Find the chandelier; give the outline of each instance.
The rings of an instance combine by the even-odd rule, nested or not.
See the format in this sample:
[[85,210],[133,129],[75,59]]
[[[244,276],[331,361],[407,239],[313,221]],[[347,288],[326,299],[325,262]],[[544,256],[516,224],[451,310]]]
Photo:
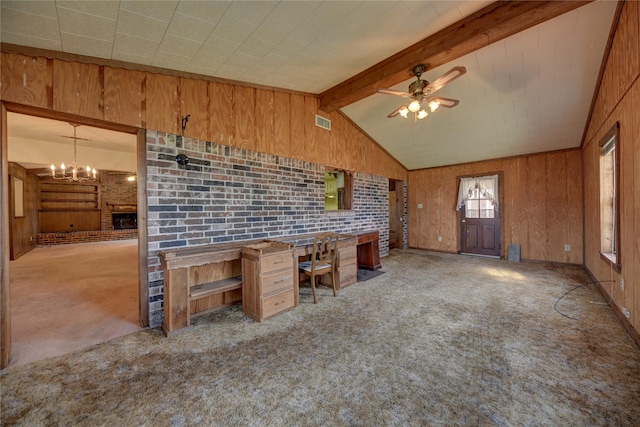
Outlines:
[[[50,166],[52,178],[59,180],[65,180],[71,182],[79,183],[87,181],[96,181],[97,172],[95,168],[92,169],[88,164],[85,168],[79,168],[77,161],[77,140],[83,138],[77,138],[76,131],[79,125],[70,123],[74,129],[73,141],[74,152],[73,161],[70,166],[67,166],[62,162],[58,170],[54,164]],[[70,173],[66,172],[70,168]],[[84,174],[80,172],[84,170]]]

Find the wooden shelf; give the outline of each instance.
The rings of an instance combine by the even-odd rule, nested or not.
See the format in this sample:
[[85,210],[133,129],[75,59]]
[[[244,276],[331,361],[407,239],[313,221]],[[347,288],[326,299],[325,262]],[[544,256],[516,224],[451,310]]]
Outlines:
[[190,289],[190,295],[191,299],[196,299],[242,288],[242,276],[238,276],[229,278],[193,286]]
[[97,194],[97,190],[93,190],[89,191],[85,190],[76,190],[70,189],[72,190],[66,190],[42,189],[41,192],[44,193],[59,193],[80,194]]
[[45,203],[46,202],[63,202],[84,203],[96,203],[96,199],[85,199],[87,200],[79,199],[58,198],[43,198],[42,197],[41,202]]

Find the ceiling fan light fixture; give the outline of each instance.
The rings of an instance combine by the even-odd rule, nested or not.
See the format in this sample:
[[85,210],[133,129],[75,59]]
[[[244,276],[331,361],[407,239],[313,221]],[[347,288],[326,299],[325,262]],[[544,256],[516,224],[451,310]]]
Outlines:
[[421,107],[421,103],[417,100],[413,100],[408,106],[408,110],[415,113],[419,111]]
[[429,107],[431,111],[432,112],[436,111],[439,108],[440,104],[438,101],[434,100],[433,100],[429,102]]
[[406,107],[405,107],[399,110],[400,117],[406,118],[408,117],[409,109]]
[[423,109],[424,110],[420,110],[417,114],[417,118],[420,119],[426,118],[428,116],[428,112],[427,111]]

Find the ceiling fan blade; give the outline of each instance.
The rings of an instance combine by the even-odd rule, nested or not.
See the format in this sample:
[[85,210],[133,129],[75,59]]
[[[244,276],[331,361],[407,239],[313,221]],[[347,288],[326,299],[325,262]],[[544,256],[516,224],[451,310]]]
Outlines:
[[411,97],[411,95],[409,93],[398,91],[387,89],[378,89],[378,93],[388,94],[393,95],[399,96],[407,98]]
[[454,80],[460,77],[466,73],[466,68],[462,66],[457,66],[448,71],[437,79],[425,87],[423,91],[424,94],[428,95],[435,92]]
[[387,116],[388,118],[392,118],[398,115],[401,109],[408,107],[409,104],[405,104],[399,107]]
[[427,103],[433,101],[437,101],[441,107],[451,108],[454,107],[459,104],[460,101],[456,99],[445,98],[439,97],[430,97],[426,99]]

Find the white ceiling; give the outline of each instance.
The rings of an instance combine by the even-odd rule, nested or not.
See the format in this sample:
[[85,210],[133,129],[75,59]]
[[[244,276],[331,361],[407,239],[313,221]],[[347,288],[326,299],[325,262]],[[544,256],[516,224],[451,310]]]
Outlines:
[[[1,1],[0,42],[142,64],[311,93],[320,93],[491,3],[486,1],[92,1]],[[467,66],[467,74],[439,91],[436,95],[460,99],[460,104],[452,109],[440,109],[422,121],[385,117],[404,102],[404,98],[377,94],[345,107],[341,110],[409,169],[414,169],[579,146],[616,4],[615,0],[594,2],[427,72],[423,77],[431,81],[455,65]],[[412,80],[394,87],[404,92]]]

